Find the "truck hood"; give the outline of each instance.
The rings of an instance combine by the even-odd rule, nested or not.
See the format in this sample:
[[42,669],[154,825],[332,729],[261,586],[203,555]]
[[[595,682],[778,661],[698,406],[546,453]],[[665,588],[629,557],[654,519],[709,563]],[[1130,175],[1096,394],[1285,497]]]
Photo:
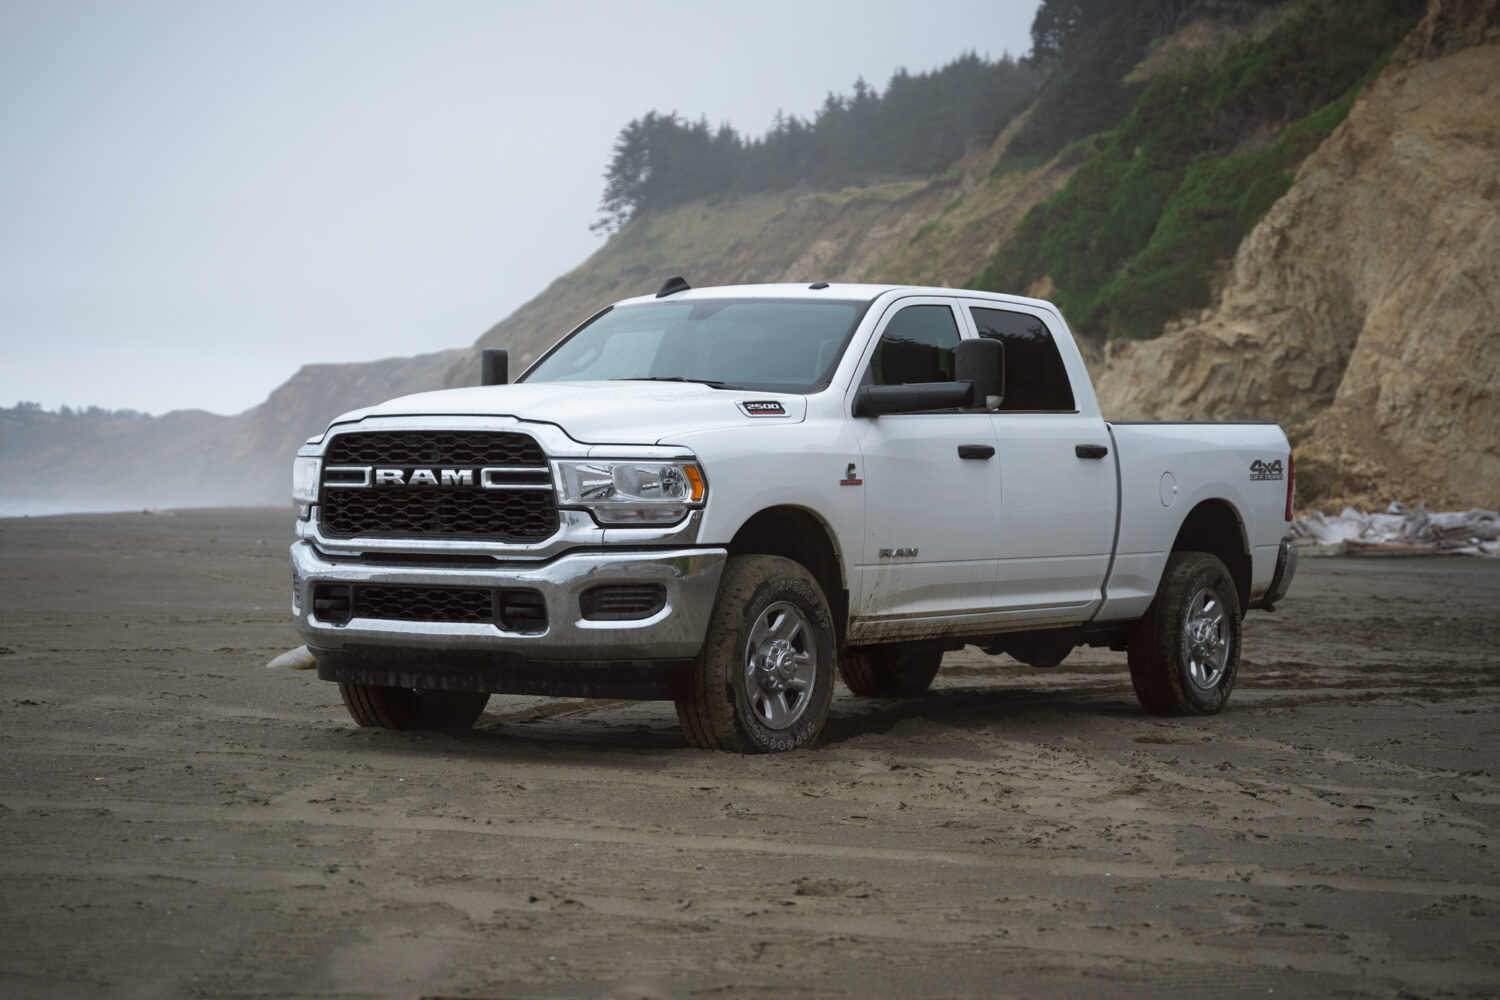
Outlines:
[[718,389],[703,384],[633,381],[520,384],[462,388],[421,393],[398,398],[337,417],[333,424],[354,422],[367,417],[464,415],[469,416],[504,416],[555,424],[573,439],[586,444],[667,444],[674,433],[743,426],[752,422],[800,422],[806,414],[806,399],[799,394]]

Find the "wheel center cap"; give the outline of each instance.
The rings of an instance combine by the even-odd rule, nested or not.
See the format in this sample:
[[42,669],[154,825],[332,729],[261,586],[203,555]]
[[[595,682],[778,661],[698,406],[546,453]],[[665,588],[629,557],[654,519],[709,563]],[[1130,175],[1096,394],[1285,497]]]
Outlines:
[[788,681],[795,675],[795,660],[796,652],[791,643],[784,639],[772,639],[764,643],[759,650],[757,669],[757,679],[764,689],[772,691],[785,690]]

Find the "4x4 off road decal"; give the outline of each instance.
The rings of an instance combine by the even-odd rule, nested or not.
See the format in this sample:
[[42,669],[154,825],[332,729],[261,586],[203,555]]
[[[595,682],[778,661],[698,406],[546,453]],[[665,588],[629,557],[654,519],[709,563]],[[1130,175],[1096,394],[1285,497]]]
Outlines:
[[1283,462],[1279,459],[1268,463],[1258,459],[1250,465],[1250,481],[1280,480],[1284,479],[1283,470]]
[[774,400],[766,401],[750,401],[742,402],[738,405],[746,415],[752,417],[786,417],[787,413],[782,403]]

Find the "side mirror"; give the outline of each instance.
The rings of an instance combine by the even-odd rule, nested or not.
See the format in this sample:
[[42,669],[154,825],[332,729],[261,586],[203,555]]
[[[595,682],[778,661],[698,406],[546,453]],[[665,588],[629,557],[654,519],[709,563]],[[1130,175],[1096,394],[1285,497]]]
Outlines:
[[506,349],[487,348],[482,350],[481,357],[481,375],[480,384],[485,386],[508,384],[508,353]]
[[973,386],[966,381],[881,386],[869,385],[862,387],[855,396],[852,413],[856,417],[877,417],[882,415],[968,407],[973,396]]
[[1005,380],[1005,357],[1003,341],[988,337],[961,341],[956,348],[955,366],[956,380],[960,382],[970,382],[973,386],[972,406],[992,412],[999,409],[1003,400]]

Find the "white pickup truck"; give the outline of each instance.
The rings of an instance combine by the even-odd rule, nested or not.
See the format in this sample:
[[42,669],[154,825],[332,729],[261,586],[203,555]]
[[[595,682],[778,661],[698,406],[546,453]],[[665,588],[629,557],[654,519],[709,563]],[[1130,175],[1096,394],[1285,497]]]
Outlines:
[[857,696],[917,696],[930,685],[944,652],[969,644],[1038,667],[1054,666],[1079,644],[1124,650],[1140,704],[1155,714],[1214,713],[1224,706],[1236,677],[1243,614],[1282,599],[1296,570],[1295,549],[1286,537],[1294,491],[1288,440],[1274,423],[1106,423],[1068,326],[1052,304],[1030,298],[937,288],[815,284],[695,288],[674,277],[655,295],[621,301],[588,318],[509,385],[504,351],[485,352],[482,386],[412,395],[341,416],[299,451],[292,478],[299,519],[292,554],[295,625],[358,724],[394,728],[467,728],[494,692],[672,699],[690,744],[738,752],[788,751],[816,740],[830,707],[837,672]]

